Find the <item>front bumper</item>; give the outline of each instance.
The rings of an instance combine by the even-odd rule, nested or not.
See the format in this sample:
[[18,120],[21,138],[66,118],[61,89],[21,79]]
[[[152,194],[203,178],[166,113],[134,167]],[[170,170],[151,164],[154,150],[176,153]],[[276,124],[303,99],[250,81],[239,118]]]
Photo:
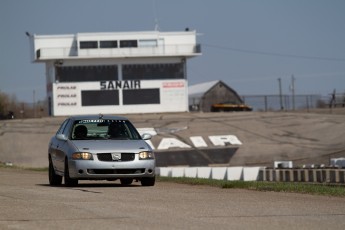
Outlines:
[[138,154],[134,154],[136,155],[134,159],[130,161],[101,161],[96,157],[92,160],[77,160],[69,159],[69,176],[74,179],[85,180],[89,179],[94,180],[109,179],[128,178],[132,178],[155,177],[155,159],[139,160]]

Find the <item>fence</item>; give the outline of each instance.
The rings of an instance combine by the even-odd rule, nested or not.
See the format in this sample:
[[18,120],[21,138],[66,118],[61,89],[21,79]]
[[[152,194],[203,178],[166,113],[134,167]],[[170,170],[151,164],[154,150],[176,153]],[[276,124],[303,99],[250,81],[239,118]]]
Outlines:
[[[244,103],[252,107],[254,111],[266,111],[285,110],[285,111],[289,110],[306,109],[328,107],[330,104],[331,97],[324,97],[320,95],[293,95],[295,96],[289,95],[249,95],[245,96],[241,96]],[[334,105],[343,106],[342,101],[344,100],[340,97],[337,97],[337,101]]]

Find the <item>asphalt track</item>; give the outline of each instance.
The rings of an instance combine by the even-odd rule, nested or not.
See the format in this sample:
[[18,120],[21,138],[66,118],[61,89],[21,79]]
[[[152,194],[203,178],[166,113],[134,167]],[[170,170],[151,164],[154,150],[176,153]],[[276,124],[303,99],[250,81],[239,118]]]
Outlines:
[[[49,187],[47,172],[37,172],[15,169],[0,168],[0,229],[222,229],[345,229],[345,213],[344,198],[287,193],[261,192],[233,189],[223,189],[204,186],[193,186],[159,182],[153,187],[142,187],[137,183],[125,187],[116,182],[83,181],[80,186],[73,188]],[[243,166],[247,165],[272,166],[274,160],[292,160],[295,164],[328,164],[331,157],[344,157],[345,115],[344,108],[334,111],[324,110],[317,113],[296,112],[212,113],[144,114],[127,115],[137,128],[153,127],[158,131],[151,144],[157,147],[163,138],[175,138],[192,146],[190,136],[202,136],[209,148],[173,149],[166,151],[157,150],[157,163],[167,166],[189,164]],[[49,139],[56,131],[65,117],[0,121],[0,161],[27,167],[47,167],[47,146]],[[236,135],[243,145],[219,147],[213,146],[208,137],[212,135]]]
[[[345,229],[345,213],[344,198],[287,193],[261,192],[233,189],[223,189],[204,186],[193,186],[162,182],[157,182],[154,187],[141,187],[137,183],[124,187],[117,182],[83,181],[78,188],[49,187],[47,172],[36,172],[17,169],[0,168],[0,229]],[[189,136],[201,135],[210,148],[193,150],[208,160],[197,164],[220,165],[272,165],[273,160],[293,160],[294,164],[311,163],[328,163],[330,157],[344,157],[345,115],[341,109],[341,113],[285,113],[219,113],[149,114],[129,115],[130,120],[139,128],[152,127],[160,132],[152,140],[153,146],[158,146],[162,138],[173,137],[191,145]],[[49,139],[56,131],[64,117],[20,120],[0,121],[0,161],[28,167],[47,167],[47,146]],[[178,154],[183,151],[187,154],[192,150],[177,149],[157,153],[157,158],[165,154],[170,154],[167,159],[160,157],[160,164],[172,165],[193,162]],[[211,135],[236,135],[243,144],[239,146],[228,146],[217,149],[207,138]]]
[[159,182],[153,187],[143,187],[136,183],[130,186],[122,186],[117,182],[82,181],[80,186],[72,188],[61,187],[49,187],[48,182],[47,172],[38,172],[16,169],[0,168],[0,229],[23,229],[27,230],[36,229],[191,229],[310,229],[345,229],[345,199],[341,198],[289,193],[262,192],[234,189],[223,189],[205,186],[196,186]]

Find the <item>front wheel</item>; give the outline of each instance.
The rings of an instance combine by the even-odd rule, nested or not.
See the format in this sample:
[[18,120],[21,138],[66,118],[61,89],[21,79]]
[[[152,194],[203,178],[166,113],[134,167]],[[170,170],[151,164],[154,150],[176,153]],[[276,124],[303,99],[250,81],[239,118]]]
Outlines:
[[71,187],[76,186],[78,185],[78,181],[79,180],[75,179],[70,178],[69,173],[68,161],[69,160],[65,159],[65,163],[64,178],[65,186],[67,187]]
[[52,160],[49,157],[49,184],[53,186],[57,186],[62,184],[62,176],[56,174],[53,166]]
[[155,177],[144,177],[146,178],[142,178],[141,181],[141,185],[144,186],[154,186],[155,182]]

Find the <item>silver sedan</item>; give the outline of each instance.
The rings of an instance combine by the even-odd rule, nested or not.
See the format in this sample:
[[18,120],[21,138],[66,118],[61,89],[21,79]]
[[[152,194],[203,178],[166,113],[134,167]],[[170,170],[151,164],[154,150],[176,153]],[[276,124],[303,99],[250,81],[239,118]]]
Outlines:
[[66,186],[78,186],[78,180],[113,180],[120,179],[121,184],[127,185],[131,184],[134,180],[139,180],[143,186],[154,186],[155,182],[155,157],[152,148],[145,141],[151,138],[151,134],[146,134],[140,135],[132,124],[127,118],[115,116],[92,115],[90,116],[74,116],[67,119],[62,123],[55,136],[52,137],[48,149],[49,171],[49,181],[50,185],[60,185],[63,177]]

